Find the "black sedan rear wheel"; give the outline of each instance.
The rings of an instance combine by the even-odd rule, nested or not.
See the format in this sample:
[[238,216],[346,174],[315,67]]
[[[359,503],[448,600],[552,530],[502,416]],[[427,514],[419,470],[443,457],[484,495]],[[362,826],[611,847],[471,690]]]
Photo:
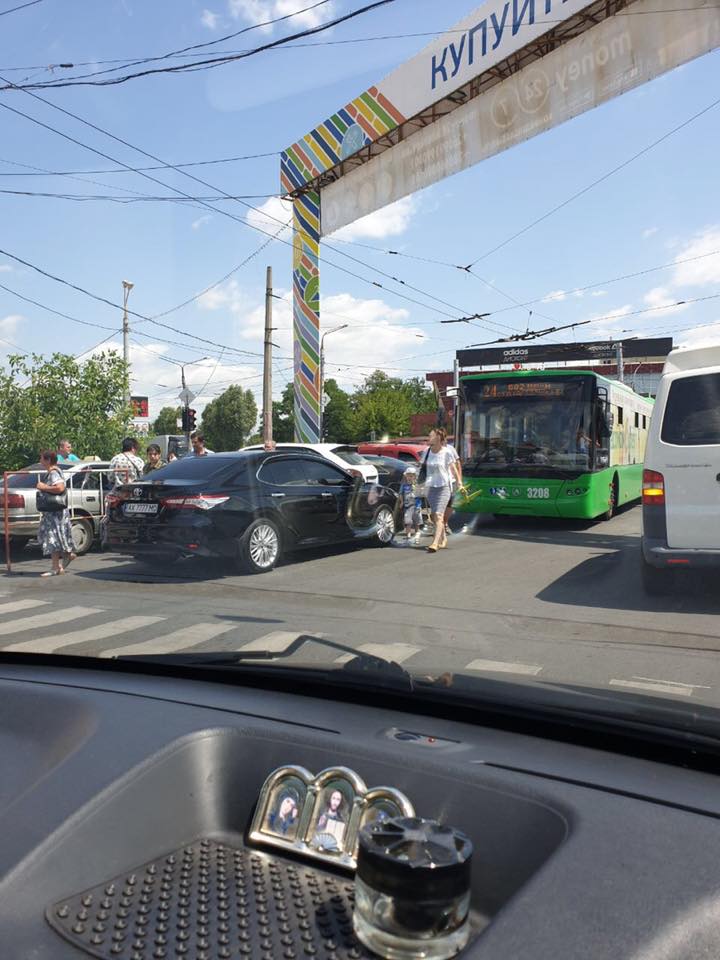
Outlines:
[[279,528],[272,520],[265,518],[260,518],[251,523],[241,539],[239,549],[239,563],[241,571],[253,574],[270,572],[276,566],[281,554],[281,538]]

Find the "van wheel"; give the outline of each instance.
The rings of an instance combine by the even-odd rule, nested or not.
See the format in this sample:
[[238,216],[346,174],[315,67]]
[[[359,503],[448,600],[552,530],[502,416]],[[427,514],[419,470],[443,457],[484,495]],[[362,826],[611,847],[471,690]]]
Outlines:
[[270,572],[278,562],[281,552],[281,541],[279,529],[272,520],[265,518],[260,518],[251,523],[240,540],[239,548],[238,563],[240,570],[245,573],[256,574]]
[[603,520],[608,521],[612,519],[616,513],[618,502],[618,481],[617,476],[615,476],[610,486],[610,492],[608,504],[608,508],[602,516]]
[[72,536],[76,555],[80,556],[86,554],[92,547],[94,540],[94,532],[91,522],[87,520],[75,519],[71,523]]
[[666,596],[672,591],[674,583],[674,571],[666,568],[658,568],[648,564],[641,552],[641,576],[642,586],[645,593],[651,596]]

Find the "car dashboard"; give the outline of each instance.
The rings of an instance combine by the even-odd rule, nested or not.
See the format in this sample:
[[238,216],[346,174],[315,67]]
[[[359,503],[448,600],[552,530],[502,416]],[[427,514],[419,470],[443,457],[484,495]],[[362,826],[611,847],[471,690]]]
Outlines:
[[269,774],[284,767],[314,777],[324,770],[350,771],[363,787],[382,787],[407,800],[418,814],[463,830],[473,842],[470,941],[460,955],[470,958],[630,958],[642,960],[713,956],[720,954],[720,899],[719,890],[720,799],[715,775],[571,743],[402,710],[376,694],[366,703],[258,687],[112,669],[7,663],[0,666],[0,703],[3,775],[0,779],[0,955],[10,958],[197,958],[236,957],[334,960],[372,956],[352,934],[353,872],[351,861],[307,856],[296,846],[264,842],[257,807]]

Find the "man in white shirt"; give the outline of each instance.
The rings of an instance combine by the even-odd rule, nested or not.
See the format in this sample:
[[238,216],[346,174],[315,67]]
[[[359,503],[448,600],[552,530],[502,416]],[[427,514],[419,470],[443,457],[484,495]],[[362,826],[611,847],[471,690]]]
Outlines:
[[215,452],[205,447],[205,438],[199,430],[192,433],[190,438],[192,447],[192,451],[188,453],[184,459],[189,458],[200,457],[212,454]]
[[122,443],[122,452],[112,458],[109,465],[110,475],[114,482],[115,487],[134,482],[142,477],[144,465],[143,460],[137,455],[138,443],[134,438],[125,438]]

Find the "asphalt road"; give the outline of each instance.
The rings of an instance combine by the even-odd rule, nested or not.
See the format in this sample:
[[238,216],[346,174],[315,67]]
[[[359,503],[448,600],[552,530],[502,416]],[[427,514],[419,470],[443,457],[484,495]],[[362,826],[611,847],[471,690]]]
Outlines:
[[[299,633],[309,633],[394,659],[414,672],[433,675],[460,670],[501,678],[588,686],[606,691],[643,690],[679,701],[720,705],[720,574],[679,582],[673,594],[658,599],[645,596],[640,585],[638,556],[640,512],[637,507],[625,510],[608,523],[584,523],[526,519],[483,519],[451,537],[449,549],[432,555],[420,547],[395,546],[384,549],[358,545],[295,555],[269,575],[241,576],[219,564],[192,559],[169,568],[170,577],[150,575],[147,568],[118,555],[93,552],[75,562],[63,578],[39,579],[47,565],[33,545],[14,559],[12,576],[0,576],[0,645],[3,649],[109,656],[118,654],[268,648],[282,652]],[[305,648],[303,659],[334,660],[343,653],[315,645]]]

